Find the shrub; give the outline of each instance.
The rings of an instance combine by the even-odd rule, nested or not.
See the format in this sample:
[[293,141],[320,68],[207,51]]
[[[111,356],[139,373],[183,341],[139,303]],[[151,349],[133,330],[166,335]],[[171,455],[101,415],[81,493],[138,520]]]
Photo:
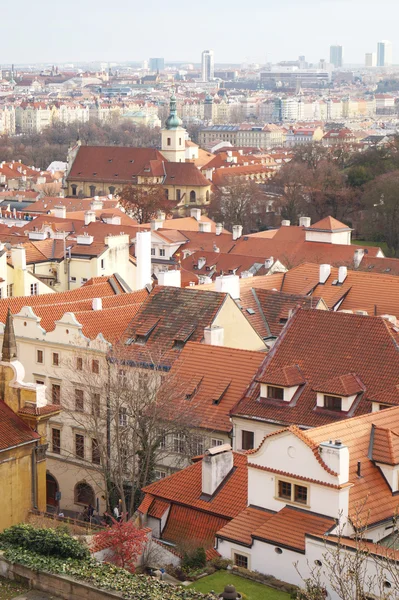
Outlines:
[[211,565],[217,570],[226,570],[228,566],[232,565],[232,561],[227,559],[224,559],[220,557],[215,557],[210,561],[210,565]]
[[29,524],[21,524],[10,527],[0,534],[0,545],[6,547],[10,546],[24,548],[43,555],[64,558],[84,559],[90,556],[89,550],[80,542],[74,539],[70,534],[54,529],[50,529],[46,528],[38,529]]
[[198,547],[192,554],[184,553],[182,563],[182,567],[189,570],[196,570],[205,567],[206,563],[206,555],[205,551],[203,547]]

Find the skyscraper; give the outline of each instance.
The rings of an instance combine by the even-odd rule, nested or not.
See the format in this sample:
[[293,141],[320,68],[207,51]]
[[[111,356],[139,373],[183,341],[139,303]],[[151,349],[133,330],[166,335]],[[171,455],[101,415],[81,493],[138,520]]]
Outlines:
[[202,81],[209,81],[214,79],[214,57],[213,50],[204,50],[202,53]]
[[376,65],[376,53],[366,53],[365,56],[365,66],[368,67],[375,67]]
[[164,70],[164,58],[150,58],[149,61],[149,65],[150,71],[155,72]]
[[377,66],[384,67],[392,65],[392,42],[384,40],[377,44]]
[[343,66],[343,47],[339,45],[333,45],[331,46],[330,47],[330,63],[334,65],[335,68],[339,68]]

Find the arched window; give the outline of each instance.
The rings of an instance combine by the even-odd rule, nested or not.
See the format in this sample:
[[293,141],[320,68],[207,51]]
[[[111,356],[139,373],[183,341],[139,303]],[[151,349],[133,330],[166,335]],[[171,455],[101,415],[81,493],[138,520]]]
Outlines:
[[72,195],[75,196],[77,195],[77,186],[76,184],[72,184],[71,187],[72,191]]
[[89,185],[90,195],[92,197],[94,197],[96,192],[96,187],[95,185],[91,185],[90,187]]
[[193,189],[190,193],[190,202],[195,203],[196,201],[196,193]]
[[59,489],[57,481],[48,471],[46,474],[46,504],[49,506],[57,506],[57,493]]
[[209,202],[210,196],[209,190],[207,190],[206,195],[206,202]]
[[83,504],[87,505],[92,504],[94,507],[95,501],[95,496],[93,488],[89,484],[85,482],[80,482],[75,485],[74,494],[74,500],[76,504]]
[[115,194],[115,188],[116,190],[115,186],[109,186],[109,193],[111,194]]
[[167,140],[167,146],[171,146],[171,138],[168,137]]

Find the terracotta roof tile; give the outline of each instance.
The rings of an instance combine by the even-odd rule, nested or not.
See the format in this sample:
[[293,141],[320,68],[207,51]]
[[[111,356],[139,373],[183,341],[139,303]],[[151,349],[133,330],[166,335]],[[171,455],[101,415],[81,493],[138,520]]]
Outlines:
[[27,424],[4,403],[4,401],[0,400],[0,451],[5,450],[11,447],[30,442],[35,442],[40,440],[40,435],[29,428]]
[[330,216],[329,216],[311,225],[309,228],[310,229],[330,231],[338,230],[346,230],[351,229],[347,225]]
[[382,427],[374,426],[374,436],[372,450],[372,459],[377,462],[384,463],[390,465],[399,465],[399,432],[392,431],[391,429]]
[[[366,413],[372,409],[370,399],[378,391],[398,384],[399,356],[397,334],[390,323],[381,318],[317,310],[299,309],[289,321],[271,351],[267,356],[256,379],[266,379],[269,372],[274,373],[280,371],[288,365],[297,365],[307,382],[302,389],[296,400],[288,403],[276,402],[260,398],[259,383],[253,382],[244,398],[232,410],[233,415],[255,418],[283,425],[297,424],[301,426],[314,427]],[[348,374],[348,371],[355,374],[365,387],[365,393],[356,400],[349,412],[331,411],[316,407],[316,390],[328,380]]]
[[366,390],[364,386],[355,373],[349,373],[347,374],[334,377],[313,387],[314,391],[346,397],[348,397]]
[[279,385],[284,387],[288,387],[305,384],[305,379],[298,366],[299,365],[291,365],[289,366],[285,366],[280,369],[273,371],[268,369],[257,381],[274,385]]
[[193,548],[202,547],[206,550],[214,547],[215,532],[223,527],[229,520],[211,515],[194,509],[173,504],[170,510],[165,528],[162,533],[162,538],[167,541],[172,542],[182,546],[187,545]]
[[160,519],[168,509],[170,507],[170,503],[164,501],[160,499],[154,499],[148,511],[148,516]]
[[247,507],[233,519],[215,534],[219,537],[235,541],[244,545],[251,546],[253,541],[251,534],[259,529],[259,527],[268,521],[274,514],[273,512],[259,509],[251,507]]

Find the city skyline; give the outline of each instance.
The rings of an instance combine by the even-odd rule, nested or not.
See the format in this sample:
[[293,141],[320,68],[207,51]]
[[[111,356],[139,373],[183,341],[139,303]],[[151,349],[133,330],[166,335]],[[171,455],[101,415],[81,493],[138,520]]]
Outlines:
[[[345,64],[363,64],[365,52],[375,52],[379,40],[391,40],[393,44],[393,64],[398,63],[395,24],[399,15],[399,5],[393,0],[385,0],[383,7],[390,10],[390,20],[376,13],[370,0],[321,0],[306,0],[301,5],[289,0],[282,6],[269,1],[254,0],[253,11],[245,11],[237,0],[230,2],[228,11],[207,0],[203,0],[203,13],[212,16],[201,22],[192,6],[177,0],[170,0],[168,12],[176,15],[181,23],[186,23],[187,30],[195,21],[195,35],[190,35],[190,46],[182,45],[181,36],[166,36],[164,6],[159,0],[150,0],[144,6],[122,0],[116,0],[112,7],[104,0],[71,1],[61,18],[47,20],[46,16],[52,14],[53,7],[49,0],[40,0],[35,4],[21,0],[20,7],[25,17],[18,26],[18,35],[13,34],[14,12],[11,5],[3,7],[3,33],[0,43],[1,63],[18,63],[114,61],[130,61],[143,60],[153,56],[162,56],[168,61],[200,62],[202,50],[208,47],[214,50],[216,63],[256,62],[261,63],[295,59],[299,55],[305,55],[309,62],[315,63],[323,58],[328,60],[330,44],[345,46]],[[297,27],[304,18],[313,35],[303,36],[303,28]],[[89,36],[87,26],[93,14],[96,14],[95,27]],[[328,21],[331,40],[327,39],[323,23]],[[269,26],[272,22],[283,24],[283,29]],[[222,24],[223,36],[219,33]]]

